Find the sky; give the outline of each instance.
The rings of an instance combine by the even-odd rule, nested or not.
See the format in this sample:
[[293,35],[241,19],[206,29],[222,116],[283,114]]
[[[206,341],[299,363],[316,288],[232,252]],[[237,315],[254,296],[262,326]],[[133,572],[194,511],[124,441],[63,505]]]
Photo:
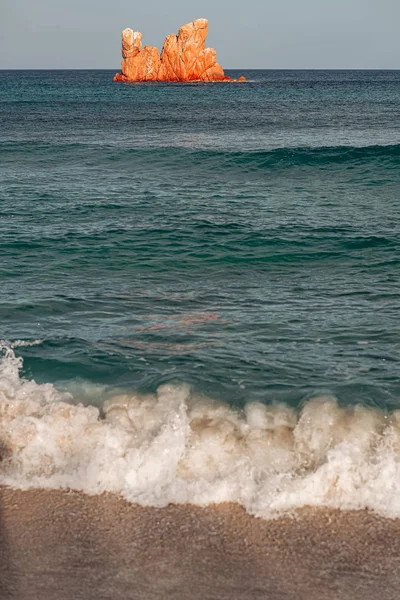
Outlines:
[[205,0],[201,2],[190,0],[143,0],[139,2],[132,0],[0,0],[0,69],[65,69],[84,68],[120,70],[120,31],[126,27],[143,32],[143,44],[154,45],[161,49],[165,35],[177,31],[181,25],[200,17],[208,18],[209,22],[208,46],[216,48],[218,60],[225,69],[234,68],[295,69],[299,68],[346,69],[400,69],[400,0]]

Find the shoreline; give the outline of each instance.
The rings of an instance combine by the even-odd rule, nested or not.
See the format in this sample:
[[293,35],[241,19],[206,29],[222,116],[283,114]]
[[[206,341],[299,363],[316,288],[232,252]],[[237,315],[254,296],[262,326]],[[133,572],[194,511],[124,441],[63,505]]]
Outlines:
[[75,598],[111,600],[199,599],[338,600],[368,600],[379,596],[380,600],[397,599],[400,582],[400,519],[390,520],[366,511],[345,511],[309,508],[298,510],[295,515],[266,520],[251,516],[237,504],[221,504],[203,508],[190,505],[171,505],[165,508],[138,507],[115,495],[88,496],[80,492],[57,490],[17,490],[0,486],[0,598],[54,600],[69,600]]

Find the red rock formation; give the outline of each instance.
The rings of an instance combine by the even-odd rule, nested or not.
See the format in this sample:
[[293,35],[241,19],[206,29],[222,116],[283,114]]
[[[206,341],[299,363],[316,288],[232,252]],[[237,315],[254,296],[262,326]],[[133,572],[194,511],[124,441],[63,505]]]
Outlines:
[[[222,68],[217,62],[215,49],[204,47],[208,31],[208,21],[204,19],[199,19],[180,28],[178,35],[172,34],[165,38],[163,49],[160,56],[156,47],[146,46],[142,49],[142,33],[134,32],[128,28],[122,32],[122,59],[121,73],[116,74],[114,81],[233,81],[231,77],[226,76]],[[245,81],[243,76],[238,80]]]

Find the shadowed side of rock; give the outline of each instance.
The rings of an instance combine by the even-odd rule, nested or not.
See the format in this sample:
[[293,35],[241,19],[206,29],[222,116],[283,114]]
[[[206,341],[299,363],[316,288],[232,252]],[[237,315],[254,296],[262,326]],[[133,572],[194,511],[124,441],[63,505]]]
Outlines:
[[[167,82],[214,81],[233,82],[232,78],[225,75],[223,68],[217,62],[216,51],[212,48],[205,47],[208,30],[208,21],[204,19],[198,19],[181,27],[178,34],[171,34],[166,37],[160,56],[156,47],[146,46],[142,49],[142,34],[127,28],[122,33],[122,56],[121,73],[116,74],[114,81],[160,81]],[[244,76],[237,81],[245,81]]]

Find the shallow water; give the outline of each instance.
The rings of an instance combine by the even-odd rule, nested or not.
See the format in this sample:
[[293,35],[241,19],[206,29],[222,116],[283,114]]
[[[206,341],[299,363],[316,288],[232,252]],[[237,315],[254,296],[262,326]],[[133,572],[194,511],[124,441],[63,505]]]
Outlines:
[[[398,415],[400,393],[399,344],[400,156],[400,72],[252,71],[246,84],[136,85],[113,84],[110,71],[1,72],[0,77],[0,321],[5,357],[1,364],[3,480],[14,485],[69,486],[88,491],[115,491],[142,503],[237,501],[259,515],[308,503],[355,508],[367,506],[390,516],[398,514]],[[110,480],[105,466],[114,462],[120,458]],[[64,408],[81,402],[89,408]],[[79,445],[79,434],[89,443]]]

